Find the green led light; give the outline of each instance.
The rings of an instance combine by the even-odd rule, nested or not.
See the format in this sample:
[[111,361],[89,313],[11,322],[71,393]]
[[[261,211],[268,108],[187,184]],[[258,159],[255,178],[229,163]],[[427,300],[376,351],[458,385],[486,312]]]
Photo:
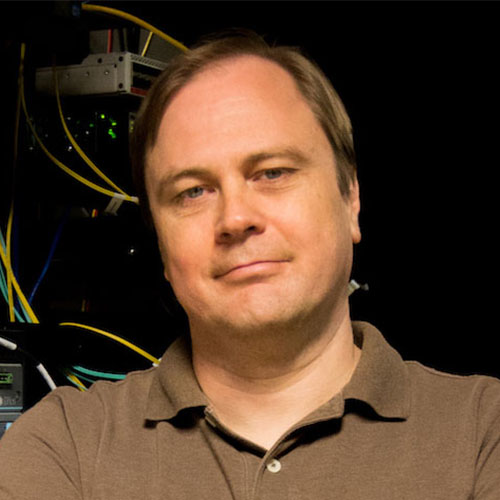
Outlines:
[[89,128],[94,128],[95,124],[93,123],[89,123]]
[[116,139],[116,134],[112,128],[109,128],[107,132],[109,136],[113,139]]
[[113,120],[110,121],[111,125],[112,126],[116,126],[117,124],[117,122]]
[[106,115],[102,113],[100,114],[100,118],[104,120],[106,117]]

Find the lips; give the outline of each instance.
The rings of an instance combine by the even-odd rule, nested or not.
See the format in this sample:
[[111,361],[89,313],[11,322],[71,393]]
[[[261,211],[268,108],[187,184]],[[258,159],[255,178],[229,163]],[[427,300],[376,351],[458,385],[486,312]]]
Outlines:
[[239,264],[230,265],[222,268],[215,273],[215,278],[218,279],[228,276],[232,276],[248,274],[262,272],[266,270],[269,270],[283,263],[289,262],[289,259],[261,259],[259,260],[246,262]]

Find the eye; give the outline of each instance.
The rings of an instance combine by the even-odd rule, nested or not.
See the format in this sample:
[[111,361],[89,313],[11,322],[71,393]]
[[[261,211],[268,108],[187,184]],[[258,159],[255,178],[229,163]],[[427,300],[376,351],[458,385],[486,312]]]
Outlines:
[[193,186],[193,187],[180,191],[172,200],[176,205],[184,207],[189,206],[195,203],[198,203],[202,200],[204,200],[207,193],[207,188],[204,186]]
[[274,168],[264,168],[254,174],[253,180],[262,183],[262,186],[266,188],[271,188],[275,189],[285,187],[292,178],[292,176],[297,170],[296,168],[288,167],[276,167]]
[[286,176],[292,173],[293,169],[281,167],[277,168],[272,168],[264,169],[257,173],[254,180],[267,180],[271,181],[279,179]]
[[265,171],[264,171],[263,175],[268,179],[270,180],[278,178],[283,174],[283,170],[281,169],[275,168],[277,169],[269,169]]
[[204,192],[204,188],[199,186],[198,186],[185,190],[182,194],[181,192],[182,197],[192,199],[200,197]]

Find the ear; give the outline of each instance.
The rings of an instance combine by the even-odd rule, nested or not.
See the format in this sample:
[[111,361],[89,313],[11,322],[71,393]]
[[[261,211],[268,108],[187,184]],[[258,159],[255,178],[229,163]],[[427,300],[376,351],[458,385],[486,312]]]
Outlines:
[[164,277],[165,278],[167,282],[171,282],[170,281],[167,269],[166,268],[165,266],[164,269],[164,273],[163,271]]
[[353,243],[359,243],[361,240],[361,232],[359,224],[360,202],[359,189],[359,185],[356,177],[352,182],[350,187],[350,191],[348,199],[351,233]]

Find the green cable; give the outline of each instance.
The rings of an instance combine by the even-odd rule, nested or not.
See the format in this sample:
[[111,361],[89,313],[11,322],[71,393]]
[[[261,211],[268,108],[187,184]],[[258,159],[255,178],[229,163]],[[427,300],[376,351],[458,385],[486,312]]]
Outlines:
[[87,383],[93,384],[96,380],[83,376],[80,374],[72,371],[68,371],[69,374],[72,375],[76,376],[79,380],[89,382]]
[[[124,379],[126,375],[114,373],[104,372],[93,370],[79,366],[72,366],[72,369],[87,375],[99,378],[107,378],[113,380],[120,380]],[[78,378],[81,376],[77,374]],[[81,378],[85,380],[82,376]]]
[[[8,304],[8,300],[7,284],[5,275],[3,269],[3,267],[0,263],[0,287],[3,297]],[[26,321],[31,322],[23,307],[21,303],[18,305],[20,305],[24,315],[24,319],[21,315],[18,310],[14,308],[14,313],[17,320],[22,323],[25,323]],[[0,230],[0,244],[5,251],[6,246],[2,231]]]
[[[3,296],[6,302],[8,302],[8,297],[6,280],[3,269],[2,265],[0,265],[0,288]],[[16,318],[19,322],[23,323],[27,322],[25,320],[17,310],[18,309],[14,308],[14,313]]]

